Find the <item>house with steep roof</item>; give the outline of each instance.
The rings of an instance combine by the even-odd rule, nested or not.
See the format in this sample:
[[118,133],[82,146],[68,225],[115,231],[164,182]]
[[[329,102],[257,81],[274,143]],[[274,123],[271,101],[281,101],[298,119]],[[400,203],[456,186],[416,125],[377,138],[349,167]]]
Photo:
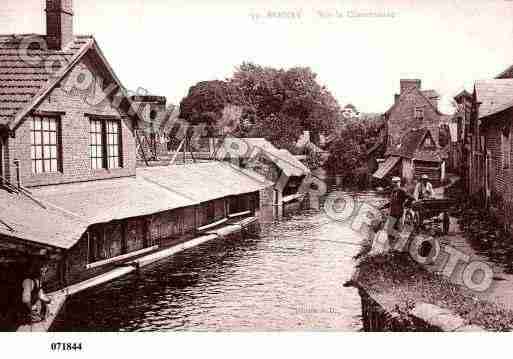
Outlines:
[[472,114],[469,137],[468,141],[472,152],[469,157],[469,172],[468,176],[470,180],[469,189],[470,194],[480,194],[497,212],[509,230],[513,229],[513,173],[511,159],[512,153],[513,107],[513,78],[499,78],[501,79],[482,80],[476,82],[474,88]]
[[[73,35],[73,11],[70,0],[46,0],[47,35],[0,35],[0,273],[8,272],[16,265],[26,266],[26,262],[43,252],[50,261],[46,278],[49,290],[61,288],[113,270],[120,263],[148,253],[158,252],[229,223],[256,224],[267,193],[274,184],[254,172],[235,168],[219,161],[188,166],[156,167],[136,170],[137,130],[143,121],[132,100],[149,102],[149,98],[131,100],[93,37]],[[154,106],[161,108],[162,99],[156,97]],[[19,278],[10,277],[15,287],[19,287]],[[0,275],[0,289],[4,285]]]
[[426,173],[432,182],[442,182],[445,178],[445,165],[447,154],[443,149],[447,144],[443,144],[443,125],[449,122],[450,116],[441,113],[438,109],[439,94],[433,90],[421,90],[421,79],[400,79],[400,93],[395,95],[394,103],[384,115],[386,124],[385,150],[385,160],[372,176],[377,179],[388,178],[393,175],[401,176],[407,183],[419,178]]
[[431,132],[428,128],[422,128],[420,129],[413,129],[404,134],[399,143],[394,147],[389,148],[385,154],[385,161],[374,174],[373,177],[379,179],[392,176],[398,176],[404,179],[407,184],[419,179],[423,175],[427,175],[430,180],[434,183],[440,183],[445,180],[446,172],[444,159],[446,155],[437,145]]

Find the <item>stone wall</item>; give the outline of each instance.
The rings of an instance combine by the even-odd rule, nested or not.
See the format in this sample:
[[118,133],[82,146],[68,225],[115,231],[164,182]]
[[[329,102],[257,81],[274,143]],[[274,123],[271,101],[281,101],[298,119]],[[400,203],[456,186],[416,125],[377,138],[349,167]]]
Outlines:
[[454,332],[477,331],[485,331],[483,328],[471,325],[457,315],[448,310],[432,304],[424,303],[416,303],[414,307],[407,312],[398,312],[390,308],[385,296],[373,294],[360,287],[358,289],[361,300],[363,329],[367,332],[382,332],[386,331],[403,332]]

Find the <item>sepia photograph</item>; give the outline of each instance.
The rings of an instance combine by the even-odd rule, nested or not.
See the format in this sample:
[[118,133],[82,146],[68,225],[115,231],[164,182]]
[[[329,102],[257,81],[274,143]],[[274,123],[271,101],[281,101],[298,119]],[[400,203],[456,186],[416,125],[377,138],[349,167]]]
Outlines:
[[349,333],[404,332],[496,333],[513,331],[513,0],[430,1],[412,0],[279,1],[77,0],[0,0],[0,331],[22,338],[30,333],[83,333],[74,340],[48,341],[48,352],[82,352],[87,333],[137,332],[252,333],[336,333],[342,341]]

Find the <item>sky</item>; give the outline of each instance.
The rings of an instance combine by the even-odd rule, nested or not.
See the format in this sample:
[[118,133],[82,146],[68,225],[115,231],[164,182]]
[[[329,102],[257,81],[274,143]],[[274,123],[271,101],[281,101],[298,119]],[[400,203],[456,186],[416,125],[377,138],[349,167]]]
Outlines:
[[[443,112],[451,112],[450,99],[463,89],[472,90],[474,81],[494,77],[513,63],[513,0],[442,0],[344,1],[320,0],[315,1],[225,0],[73,0],[75,34],[93,34],[105,55],[126,88],[134,91],[142,87],[152,94],[166,96],[170,103],[178,104],[191,86],[200,81],[223,79],[231,76],[235,68],[244,61],[280,68],[307,66],[317,73],[319,82],[328,88],[341,105],[352,103],[362,112],[384,112],[391,106],[401,78],[421,78],[423,89],[435,89],[442,95],[440,107]],[[1,0],[0,15],[0,33],[45,33],[45,0]]]

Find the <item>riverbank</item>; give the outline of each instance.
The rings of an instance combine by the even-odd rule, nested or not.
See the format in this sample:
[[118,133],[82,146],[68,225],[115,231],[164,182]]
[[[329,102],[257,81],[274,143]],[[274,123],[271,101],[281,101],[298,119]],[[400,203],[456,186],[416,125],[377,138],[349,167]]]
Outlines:
[[[513,326],[513,311],[505,308],[496,303],[480,299],[464,288],[451,282],[444,277],[428,270],[413,260],[408,253],[400,252],[394,252],[366,258],[358,265],[359,271],[356,281],[361,289],[381,305],[383,309],[403,325],[402,331],[414,331],[419,329],[415,322],[422,307],[429,305],[454,314],[451,318],[451,324],[455,323],[453,319],[459,316],[460,320],[453,330],[465,327],[472,326],[492,331],[509,331]],[[428,330],[432,323],[424,327],[420,327],[420,330]],[[428,312],[424,317],[436,315]]]
[[52,301],[49,306],[49,313],[45,321],[33,324],[20,326],[18,332],[45,332],[50,330],[55,320],[65,305],[66,300],[70,297],[89,288],[97,286],[136,271],[143,267],[167,258],[175,254],[210,241],[231,236],[257,231],[259,227],[258,221],[256,217],[249,217],[238,221],[232,220],[228,224],[205,231],[202,235],[186,241],[181,242],[166,248],[161,248],[124,262],[117,267],[105,273],[100,275],[49,294]]

